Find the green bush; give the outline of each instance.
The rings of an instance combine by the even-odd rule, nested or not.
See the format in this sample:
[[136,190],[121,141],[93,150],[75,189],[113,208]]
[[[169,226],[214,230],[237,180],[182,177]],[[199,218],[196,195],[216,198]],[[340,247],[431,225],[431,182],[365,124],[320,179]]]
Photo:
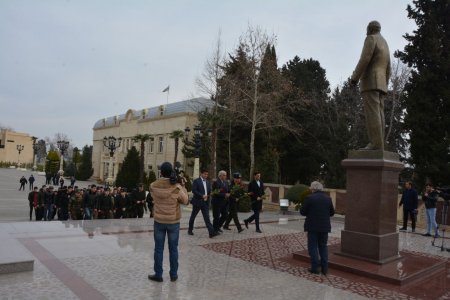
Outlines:
[[303,202],[305,197],[311,193],[308,186],[307,186],[303,184],[297,184],[288,190],[286,197],[289,201],[295,204],[295,210],[299,210]]
[[238,203],[238,211],[241,212],[247,212],[251,211],[251,200],[250,196],[246,195],[241,197],[240,196]]

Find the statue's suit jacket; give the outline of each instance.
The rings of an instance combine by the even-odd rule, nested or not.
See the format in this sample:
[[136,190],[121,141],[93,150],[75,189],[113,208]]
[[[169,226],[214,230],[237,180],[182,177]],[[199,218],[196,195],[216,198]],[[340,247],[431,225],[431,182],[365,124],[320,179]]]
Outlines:
[[361,92],[373,90],[378,90],[387,93],[387,87],[390,74],[390,55],[388,46],[386,40],[382,37],[380,33],[374,33],[376,34],[367,35],[364,44],[360,59],[351,77],[352,80],[356,81],[361,80],[360,85]]

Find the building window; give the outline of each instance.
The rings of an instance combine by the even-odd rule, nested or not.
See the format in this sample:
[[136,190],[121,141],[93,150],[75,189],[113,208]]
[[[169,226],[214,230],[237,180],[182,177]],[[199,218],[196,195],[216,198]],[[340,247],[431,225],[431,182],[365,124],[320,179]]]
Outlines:
[[159,137],[159,139],[158,152],[161,153],[163,152],[164,144],[164,137]]
[[151,140],[150,138],[148,142],[149,144],[149,148],[148,146],[149,153],[153,153],[154,151],[154,140],[152,137]]

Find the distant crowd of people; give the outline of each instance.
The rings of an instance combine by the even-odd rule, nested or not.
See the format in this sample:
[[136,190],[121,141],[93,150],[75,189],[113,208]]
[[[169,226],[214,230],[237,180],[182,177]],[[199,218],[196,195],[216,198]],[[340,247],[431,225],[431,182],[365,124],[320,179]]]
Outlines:
[[62,221],[70,219],[75,220],[135,218],[142,218],[145,212],[150,211],[150,217],[153,217],[153,205],[150,193],[146,194],[142,185],[130,192],[127,189],[119,187],[111,189],[101,186],[91,185],[86,188],[79,188],[76,186],[64,186],[56,188],[53,186],[44,185],[40,188],[36,187],[29,193],[28,198],[30,210],[29,217],[31,222],[34,211],[36,221],[49,221],[57,219]]

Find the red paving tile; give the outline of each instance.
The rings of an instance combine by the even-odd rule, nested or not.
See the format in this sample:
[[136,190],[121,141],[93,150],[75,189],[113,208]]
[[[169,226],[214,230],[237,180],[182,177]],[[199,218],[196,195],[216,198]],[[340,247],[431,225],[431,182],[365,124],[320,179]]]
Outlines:
[[[373,279],[342,271],[330,269],[328,276],[322,276],[310,274],[307,270],[309,263],[299,261],[293,258],[292,253],[305,250],[307,244],[306,235],[303,233],[293,233],[234,241],[213,243],[202,245],[206,249],[234,257],[279,271],[288,273],[311,281],[328,285],[332,287],[344,290],[363,296],[376,299],[423,299],[438,300],[450,299],[450,260],[445,258],[430,255],[422,253],[414,253],[414,254],[446,261],[446,270],[432,275],[419,282],[414,282],[401,286],[393,284],[381,282]],[[341,241],[337,238],[329,237],[329,244],[337,244]]]

